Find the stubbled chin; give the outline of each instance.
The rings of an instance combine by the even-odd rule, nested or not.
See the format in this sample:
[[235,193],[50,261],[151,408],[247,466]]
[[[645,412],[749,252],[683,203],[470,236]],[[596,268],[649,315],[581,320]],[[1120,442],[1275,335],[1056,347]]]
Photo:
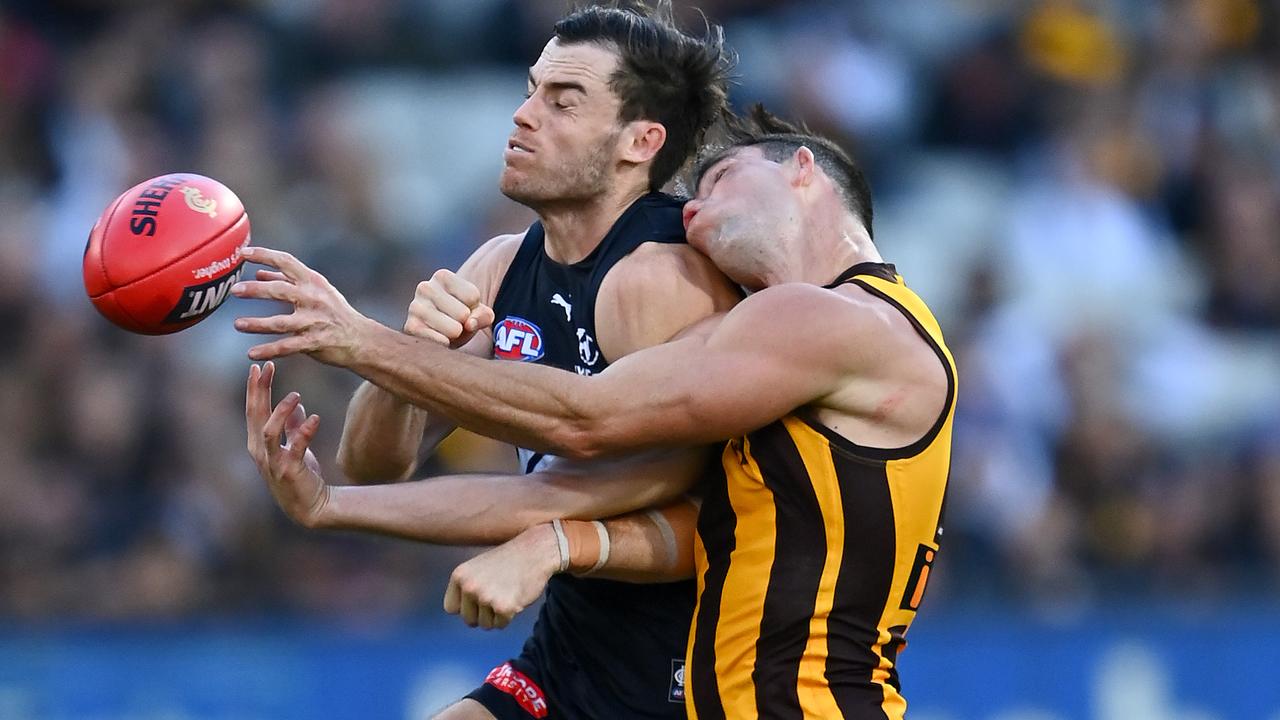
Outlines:
[[526,183],[527,178],[523,178],[520,174],[507,167],[502,172],[499,179],[499,188],[504,193],[519,193],[522,188]]

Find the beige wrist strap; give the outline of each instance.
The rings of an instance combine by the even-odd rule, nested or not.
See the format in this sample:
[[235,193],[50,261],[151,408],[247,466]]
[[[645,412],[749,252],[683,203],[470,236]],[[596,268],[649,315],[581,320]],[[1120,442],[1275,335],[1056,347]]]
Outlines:
[[598,571],[607,563],[610,552],[610,541],[607,529],[602,521],[562,521],[558,520],[553,522],[553,527],[558,527],[557,538],[558,542],[563,538],[563,558],[567,558],[567,563],[562,562],[562,572],[566,571],[579,575],[585,575]]

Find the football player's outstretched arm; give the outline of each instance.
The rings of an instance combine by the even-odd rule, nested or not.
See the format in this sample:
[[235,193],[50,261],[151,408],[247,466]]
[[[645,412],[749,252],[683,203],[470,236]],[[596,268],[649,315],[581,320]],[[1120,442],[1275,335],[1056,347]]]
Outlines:
[[[412,338],[369,328],[378,337],[355,355],[351,368],[413,402],[438,409],[472,430],[527,447],[564,456],[590,458],[647,447],[712,442],[748,433],[806,404],[820,400],[839,389],[859,368],[884,361],[893,350],[887,341],[889,329],[881,311],[857,307],[816,286],[794,284],[774,287],[752,295],[726,314],[707,319],[673,341],[623,357],[598,376],[584,377],[536,366],[451,357]],[[856,342],[857,338],[876,338],[878,342]]]
[[706,448],[660,449],[615,460],[579,461],[558,459],[545,469],[525,475],[454,475],[395,484],[364,486],[328,486],[328,498],[308,525],[315,528],[365,531],[440,544],[489,545],[505,542],[528,528],[560,518],[590,520],[659,505],[681,496],[705,475],[712,456]]
[[[491,351],[492,299],[520,243],[521,234],[493,238],[476,251],[455,274],[445,270],[437,271],[430,279],[419,284],[409,308],[404,331],[408,335],[438,343],[478,357],[490,357]],[[415,470],[421,446],[432,451],[456,426],[452,420],[438,413],[429,413],[367,381],[358,387],[348,407],[337,457],[338,463],[348,477],[359,483],[387,482],[406,479]]]
[[[661,444],[681,444],[680,432],[663,431],[657,438],[646,435],[634,440],[598,437],[595,431],[611,417],[625,414],[607,406],[614,394],[623,408],[638,407],[647,423],[653,419],[653,404],[666,413],[670,428],[682,431],[690,425],[685,407],[675,405],[671,395],[718,373],[699,357],[687,355],[693,337],[658,346],[668,348],[637,367],[646,372],[607,373],[587,379],[558,369],[527,363],[493,362],[446,350],[433,342],[395,331],[357,312],[329,281],[288,253],[251,246],[243,251],[246,259],[276,268],[283,280],[238,283],[230,289],[235,296],[279,300],[291,304],[294,311],[269,317],[240,317],[235,327],[245,333],[285,335],[250,349],[249,356],[260,361],[303,352],[327,364],[348,368],[409,404],[439,412],[480,433],[524,447],[560,455],[590,456],[604,447],[635,448]],[[618,264],[602,284],[597,316],[600,346],[608,357],[622,357],[628,350],[663,342],[695,321],[731,306],[739,293],[710,267],[710,261],[685,245],[653,244],[669,249],[640,248]],[[769,321],[716,348],[744,341],[744,351],[760,346],[773,351],[786,344],[767,340],[776,319],[762,313]],[[644,323],[627,322],[640,305],[646,309]],[[696,369],[690,379],[672,384],[673,375]],[[721,439],[719,433],[700,428],[705,439]],[[611,299],[617,301],[612,320],[606,310]],[[605,292],[616,272],[619,288]],[[782,359],[794,360],[798,350]],[[621,366],[632,354],[615,363]]]
[[250,367],[246,399],[246,417],[249,451],[275,500],[291,519],[305,527],[367,531],[440,544],[495,544],[508,540],[529,527],[558,518],[593,519],[661,504],[680,496],[704,475],[715,456],[706,447],[655,451],[616,460],[590,462],[557,460],[541,471],[527,475],[462,475],[395,484],[364,486],[331,486],[325,483],[309,447],[319,425],[319,417],[305,415],[298,393],[290,393],[272,409],[271,394],[274,364]]

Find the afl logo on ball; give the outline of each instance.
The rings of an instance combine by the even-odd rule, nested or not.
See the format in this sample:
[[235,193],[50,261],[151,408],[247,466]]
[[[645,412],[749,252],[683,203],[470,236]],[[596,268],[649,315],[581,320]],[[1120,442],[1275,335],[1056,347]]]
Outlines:
[[531,322],[515,316],[508,316],[496,325],[494,335],[494,353],[497,358],[520,361],[534,361],[543,357],[544,353],[543,341],[540,329]]

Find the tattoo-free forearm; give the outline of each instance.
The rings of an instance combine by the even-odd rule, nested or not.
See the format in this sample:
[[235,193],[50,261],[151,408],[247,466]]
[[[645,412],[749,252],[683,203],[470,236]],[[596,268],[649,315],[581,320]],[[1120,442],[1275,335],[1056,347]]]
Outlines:
[[675,581],[692,577],[694,573],[693,549],[698,507],[691,499],[681,499],[664,507],[639,511],[606,520],[604,524],[610,539],[610,555],[605,565],[591,576],[639,583]]
[[544,517],[535,511],[531,512],[512,503],[502,488],[512,479],[502,476],[452,476],[436,479],[386,485],[354,486],[333,486],[323,515],[316,524],[319,528],[364,531],[438,544],[481,545],[505,542]]
[[528,475],[462,475],[388,485],[331,487],[328,502],[316,525],[323,528],[367,531],[441,544],[494,544],[506,541],[529,527],[558,518],[583,519],[614,516],[651,505],[666,503],[687,491],[701,476],[710,454],[703,447],[651,453],[606,463],[572,463],[560,460],[549,469]]

